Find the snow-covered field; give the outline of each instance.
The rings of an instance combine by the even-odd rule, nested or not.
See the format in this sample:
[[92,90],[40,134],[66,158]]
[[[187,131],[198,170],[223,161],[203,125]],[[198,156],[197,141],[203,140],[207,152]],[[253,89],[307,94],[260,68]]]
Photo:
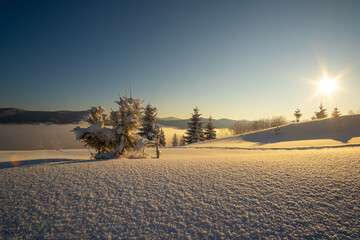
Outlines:
[[163,149],[161,159],[119,159],[99,161],[89,160],[88,150],[38,151],[0,152],[0,197],[1,219],[0,230],[2,239],[79,239],[145,238],[149,239],[194,238],[290,238],[360,239],[360,147],[346,147],[345,148],[297,150],[246,150],[171,148]]
[[163,148],[161,158],[156,160],[154,149],[148,149],[150,157],[142,159],[89,160],[90,155],[87,149],[68,150],[0,151],[0,239],[201,239],[360,239],[360,132],[359,127],[360,115],[283,126],[276,135],[274,129],[194,144],[183,147]]

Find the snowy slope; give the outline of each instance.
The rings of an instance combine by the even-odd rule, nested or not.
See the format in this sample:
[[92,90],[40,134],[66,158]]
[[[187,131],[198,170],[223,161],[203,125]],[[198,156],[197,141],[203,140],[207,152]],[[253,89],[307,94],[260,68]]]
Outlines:
[[[86,150],[0,152],[0,239],[160,239],[197,239],[201,238],[220,239],[287,239],[360,239],[360,147],[342,148],[311,150],[273,150],[261,151],[241,150],[173,148],[163,149],[162,159],[120,159],[101,161],[86,160],[90,156]],[[18,162],[26,158],[25,162]]]
[[275,149],[288,148],[314,148],[331,146],[332,147],[337,146],[337,147],[349,145],[355,146],[360,145],[360,115],[350,115],[337,118],[333,118],[299,123],[294,123],[280,127],[278,133],[275,132],[275,128],[236,136],[189,145],[186,147],[221,147],[247,149],[258,149],[271,148]]

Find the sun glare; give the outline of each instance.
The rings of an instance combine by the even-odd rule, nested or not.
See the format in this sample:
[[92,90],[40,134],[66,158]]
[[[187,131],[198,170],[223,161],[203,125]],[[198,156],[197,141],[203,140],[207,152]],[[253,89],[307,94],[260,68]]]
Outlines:
[[324,76],[323,80],[317,83],[318,87],[319,87],[319,91],[317,92],[324,94],[331,95],[337,88],[336,83],[336,79],[328,79],[328,77],[326,76]]

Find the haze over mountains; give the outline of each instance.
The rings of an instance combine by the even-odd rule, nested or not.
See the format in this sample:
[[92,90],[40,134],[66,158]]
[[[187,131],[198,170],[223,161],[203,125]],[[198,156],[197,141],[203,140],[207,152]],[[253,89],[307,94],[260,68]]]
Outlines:
[[[48,111],[30,111],[17,108],[0,108],[0,123],[10,124],[13,123],[19,124],[26,123],[43,123],[66,124],[73,123],[85,120],[88,114],[88,111]],[[181,119],[174,117],[167,117],[163,118],[159,118],[157,123],[161,125],[175,127],[181,129],[186,129],[189,119]],[[217,120],[215,119],[211,120],[216,128],[227,128],[233,124],[236,120],[227,119],[223,118]],[[203,118],[203,122],[207,122],[209,119]]]

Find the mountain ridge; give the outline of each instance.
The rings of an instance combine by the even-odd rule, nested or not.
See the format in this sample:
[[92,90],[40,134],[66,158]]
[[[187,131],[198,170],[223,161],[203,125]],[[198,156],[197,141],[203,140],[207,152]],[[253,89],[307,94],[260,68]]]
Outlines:
[[[39,123],[44,123],[65,124],[72,123],[85,120],[89,110],[81,111],[71,111],[67,110],[51,111],[36,111],[26,110],[18,108],[12,108],[0,108],[0,123],[7,124]],[[169,116],[171,117],[158,118],[156,123],[166,126],[173,127],[181,129],[187,129],[187,124],[191,119],[182,119],[175,117]],[[225,118],[211,120],[216,128],[228,128],[238,120],[234,120]],[[208,118],[202,118],[202,120],[205,124],[208,120]],[[248,121],[246,120],[239,120],[242,121]]]
[[69,111],[65,110],[55,111],[30,111],[22,109],[16,108],[0,108],[0,123],[10,124],[13,123],[19,124],[26,123],[45,123],[66,124],[80,121],[85,119],[85,118],[89,111]]

